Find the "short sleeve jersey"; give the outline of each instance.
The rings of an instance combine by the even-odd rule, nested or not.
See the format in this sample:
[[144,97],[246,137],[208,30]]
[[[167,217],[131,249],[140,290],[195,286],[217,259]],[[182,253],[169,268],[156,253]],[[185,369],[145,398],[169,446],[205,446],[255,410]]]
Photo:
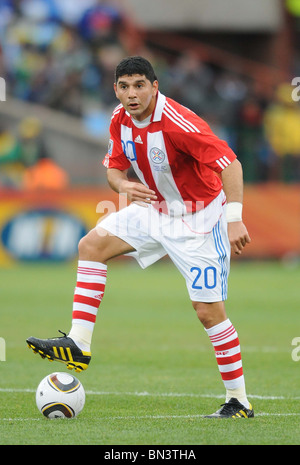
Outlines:
[[223,169],[235,160],[236,156],[225,141],[219,139],[212,131],[206,122],[193,112],[180,104],[158,92],[156,106],[151,118],[149,125],[143,128],[137,126],[121,104],[115,108],[111,118],[109,147],[103,163],[106,168],[115,168],[121,170],[126,170],[132,167],[140,181],[157,193],[158,204],[176,205],[184,212],[193,212],[207,206],[213,199],[217,197],[222,189],[222,183],[219,175]]

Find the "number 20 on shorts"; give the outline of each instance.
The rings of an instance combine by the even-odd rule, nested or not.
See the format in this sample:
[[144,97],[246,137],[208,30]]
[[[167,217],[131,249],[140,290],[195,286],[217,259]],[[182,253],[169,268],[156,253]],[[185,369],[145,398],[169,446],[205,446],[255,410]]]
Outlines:
[[204,268],[204,270],[198,267],[193,267],[190,269],[191,273],[195,276],[192,286],[193,289],[201,289],[204,287],[208,289],[212,289],[216,287],[217,283],[217,271],[215,267],[211,266]]

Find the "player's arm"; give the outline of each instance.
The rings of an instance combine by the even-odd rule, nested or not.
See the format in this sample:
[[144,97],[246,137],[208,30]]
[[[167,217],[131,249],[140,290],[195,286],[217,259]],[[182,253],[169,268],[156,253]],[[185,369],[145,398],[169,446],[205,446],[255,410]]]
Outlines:
[[229,239],[233,252],[237,254],[241,254],[243,249],[251,240],[245,225],[242,220],[243,189],[243,176],[242,167],[239,161],[236,159],[221,172],[223,187],[227,200],[227,210],[228,232]]
[[140,182],[130,181],[127,176],[128,170],[123,170],[123,171],[113,168],[108,168],[107,171],[107,176],[108,182],[111,188],[116,192],[122,195],[126,195],[129,201],[139,203],[139,204],[146,203],[148,204],[157,200],[157,195],[156,197],[155,192]]

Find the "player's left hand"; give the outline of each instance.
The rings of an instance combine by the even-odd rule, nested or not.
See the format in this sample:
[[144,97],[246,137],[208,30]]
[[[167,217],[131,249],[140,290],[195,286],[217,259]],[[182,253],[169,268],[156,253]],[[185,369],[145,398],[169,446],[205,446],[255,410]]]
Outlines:
[[236,222],[232,222],[228,223],[228,235],[232,250],[235,254],[240,255],[242,252],[247,243],[251,243],[251,239],[246,228],[246,227],[242,221],[238,221]]

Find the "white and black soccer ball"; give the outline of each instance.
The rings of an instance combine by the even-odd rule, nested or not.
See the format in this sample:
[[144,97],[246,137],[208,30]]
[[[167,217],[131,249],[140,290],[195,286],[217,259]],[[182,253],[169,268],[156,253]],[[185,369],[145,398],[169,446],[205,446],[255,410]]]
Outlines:
[[77,378],[70,374],[62,372],[55,372],[45,377],[40,383],[36,391],[36,403],[39,410],[44,416],[50,419],[57,418],[75,418],[82,410],[85,403],[85,391],[82,384]]

